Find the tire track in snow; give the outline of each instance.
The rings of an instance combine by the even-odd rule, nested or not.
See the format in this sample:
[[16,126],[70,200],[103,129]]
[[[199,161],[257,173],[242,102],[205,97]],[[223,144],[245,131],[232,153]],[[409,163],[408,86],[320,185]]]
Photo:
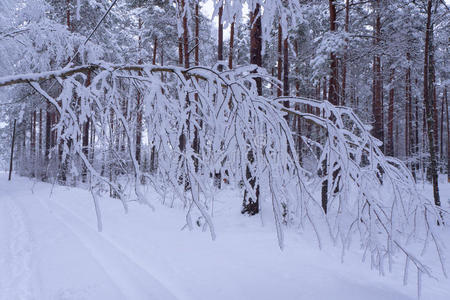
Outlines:
[[92,256],[99,264],[122,292],[129,299],[176,300],[179,299],[168,290],[160,281],[137,264],[133,259],[110,242],[84,221],[73,213],[52,200],[52,207],[56,217],[78,238],[85,248],[89,250]]
[[6,271],[8,275],[4,280],[3,289],[3,295],[6,299],[23,300],[34,299],[33,293],[32,276],[32,243],[30,234],[25,221],[25,217],[20,208],[16,205],[11,197],[5,196],[4,207],[6,212],[9,216],[10,224],[8,257],[6,263],[8,270]]

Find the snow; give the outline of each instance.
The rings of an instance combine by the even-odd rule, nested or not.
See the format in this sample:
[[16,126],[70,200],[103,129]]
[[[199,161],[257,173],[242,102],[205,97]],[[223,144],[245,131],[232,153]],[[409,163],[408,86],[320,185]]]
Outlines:
[[[216,208],[214,218],[218,238],[213,242],[209,234],[200,230],[180,230],[185,226],[184,211],[178,208],[169,208],[159,203],[157,194],[147,193],[148,198],[155,200],[156,212],[135,201],[129,203],[129,213],[124,215],[122,204],[118,200],[99,197],[104,224],[102,233],[96,231],[96,218],[91,195],[88,191],[78,188],[56,186],[16,176],[8,183],[6,173],[0,173],[0,299],[206,299],[290,299],[294,300],[311,299],[416,299],[416,287],[413,281],[405,288],[402,284],[402,261],[394,262],[393,271],[382,278],[365,263],[361,263],[360,251],[354,248],[347,253],[343,264],[340,260],[340,250],[326,243],[319,251],[316,241],[307,234],[288,230],[285,237],[286,245],[283,251],[278,248],[274,225],[265,218],[262,226],[261,218],[242,216],[239,211],[240,197],[238,191],[226,189],[216,196]],[[434,281],[424,277],[422,299],[450,300],[450,280]],[[441,192],[444,205],[449,205],[450,184],[441,183]],[[426,183],[423,188],[428,194],[431,190]]]

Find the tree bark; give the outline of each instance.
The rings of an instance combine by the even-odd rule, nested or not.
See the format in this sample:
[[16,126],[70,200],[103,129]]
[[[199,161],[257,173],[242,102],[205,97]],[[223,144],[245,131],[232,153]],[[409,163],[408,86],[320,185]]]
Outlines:
[[183,15],[183,21],[182,19],[183,25],[183,38],[184,58],[184,64],[185,68],[189,68],[190,64],[189,57],[189,35],[187,19],[187,14],[185,11],[185,2],[184,0],[180,0],[182,1]]
[[229,69],[231,69],[233,68],[233,64],[234,46],[234,35],[235,27],[236,17],[234,14],[233,19],[233,23],[232,21],[230,31],[229,50],[229,54],[228,65]]
[[448,181],[450,184],[450,128],[449,111],[448,106],[449,106],[448,102],[447,91],[447,87],[445,87],[444,92],[444,96],[446,111],[446,115],[447,143],[447,173]]
[[[297,150],[298,154],[299,162],[302,162],[302,139],[301,135],[302,131],[302,124],[300,116],[296,116],[296,128],[297,138],[296,142],[297,144]],[[299,97],[300,95],[300,83],[299,79],[296,78],[295,83],[296,92],[296,96]],[[294,49],[297,60],[298,60],[299,56],[298,42],[296,39],[294,42]],[[299,76],[299,72],[298,62],[297,65],[295,69],[296,76]],[[295,109],[299,111],[300,111],[300,105],[298,104],[297,103]]]
[[[83,124],[82,146],[82,151],[84,155],[88,158],[89,156],[89,135],[90,123],[90,119],[89,116]],[[87,174],[88,170],[87,170],[86,166],[83,167],[82,178],[82,182],[86,182],[87,178]],[[86,83],[87,88],[90,84],[91,78],[91,72],[89,69],[88,72],[86,82]]]
[[195,38],[196,44],[194,54],[195,65],[199,65],[199,46],[200,48],[199,41],[199,5],[198,0],[195,5]]
[[[410,110],[412,105],[411,76],[411,70],[410,66],[408,66],[405,77],[405,132],[405,156],[409,158],[411,151],[411,145],[410,147],[411,141],[411,121],[410,117],[411,115]],[[407,55],[407,59],[409,63],[410,58],[410,54],[408,52]]]
[[[250,23],[252,24],[250,36],[250,63],[258,66],[262,66],[262,34],[261,21],[260,8],[260,4],[256,4],[255,8],[251,16]],[[258,94],[262,96],[262,79],[259,77],[255,78],[257,86]]]
[[[328,101],[334,105],[339,105],[339,99],[337,81],[338,83],[338,72],[337,57],[335,52],[330,52],[330,59],[331,65],[330,63],[331,74],[329,80],[329,84]],[[330,27],[330,32],[332,33],[336,31],[336,11],[335,0],[329,0]]]
[[388,132],[387,151],[387,155],[392,156],[394,156],[394,137],[393,133],[394,117],[394,97],[395,93],[394,86],[394,76],[395,72],[394,69],[391,69],[390,80],[389,100],[388,115]]
[[432,12],[433,0],[427,0],[427,15],[425,39],[424,60],[424,99],[426,115],[426,119],[428,131],[427,130],[428,135],[430,158],[430,171],[433,188],[434,201],[436,206],[441,206],[439,191],[437,166],[436,147],[435,135],[434,130],[435,126],[434,121],[434,98],[432,94],[433,90],[433,76],[434,72],[433,57],[433,35]]
[[152,60],[152,64],[155,65],[156,63],[157,48],[158,44],[158,39],[156,36],[154,39],[153,55]]
[[[282,38],[282,31],[281,22],[279,22],[278,27],[278,50],[277,73],[277,78],[280,83],[282,80],[282,72],[283,68],[282,63],[283,53],[282,55],[283,48],[282,50],[283,45]],[[277,93],[277,95],[279,98],[282,94],[282,90],[281,86],[278,86]]]
[[[345,41],[344,55],[342,63],[342,74],[341,101],[341,105],[346,105],[346,94],[347,74],[347,70],[348,48],[348,38],[346,38]],[[345,22],[344,29],[347,34],[349,33],[349,13],[350,11],[349,0],[345,0]]]
[[[288,96],[290,95],[289,74],[289,50],[288,39],[287,35],[284,41],[284,53],[283,74],[283,96]],[[289,101],[284,101],[284,107],[289,108]]]
[[[52,145],[52,123],[53,117],[52,108],[50,104],[48,102],[46,110],[45,135],[45,147],[44,156],[45,154],[44,161],[44,165],[48,165],[49,161],[50,153]],[[45,174],[45,179],[47,179],[48,175],[49,174]]]
[[[138,165],[141,165],[141,155],[142,133],[142,96],[139,90],[137,90],[136,114],[136,133],[135,150],[135,154]],[[142,27],[143,23],[141,18],[139,17],[139,21],[138,27],[139,25],[138,52],[139,50],[138,59],[138,65],[143,63],[141,54],[142,46]],[[140,77],[142,73],[139,70],[138,74]]]
[[[223,6],[222,4],[219,8],[218,15],[218,51],[217,55],[218,61],[223,61],[223,23],[222,19],[223,15]],[[220,64],[218,70],[222,72],[223,68]]]
[[[250,63],[260,66],[262,65],[262,40],[261,36],[262,30],[261,25],[260,4],[256,4],[254,9],[251,13],[250,22],[251,26],[250,39]],[[244,191],[243,208],[241,212],[244,214],[254,215],[259,213],[259,196],[260,190],[259,183],[257,183],[257,179],[252,173],[250,167],[255,161],[253,150],[249,150],[247,154],[246,179],[247,179],[252,189],[254,190],[256,198],[254,198],[248,191],[246,187]],[[259,96],[262,95],[262,79],[257,77],[255,79]]]
[[37,115],[36,110],[33,110],[32,114],[31,115],[31,130],[30,145],[30,149],[31,163],[30,165],[32,169],[31,172],[31,176],[34,177],[36,176],[36,139],[37,135],[36,130],[36,123]]
[[9,170],[8,181],[12,180],[11,179],[13,168],[13,163],[14,149],[16,133],[16,119],[14,119],[13,125],[13,129],[11,145],[10,160]]
[[375,13],[374,40],[375,54],[373,62],[373,101],[372,106],[374,121],[374,125],[372,131],[372,135],[379,140],[384,143],[383,113],[382,92],[381,63],[381,59],[377,48],[380,42],[381,28],[380,5],[380,0],[377,0],[375,4]]
[[183,41],[182,37],[179,37],[178,40],[178,64],[181,66],[183,66]]
[[42,164],[42,129],[42,109],[40,109],[39,112],[39,130],[38,153],[38,158],[39,164]]

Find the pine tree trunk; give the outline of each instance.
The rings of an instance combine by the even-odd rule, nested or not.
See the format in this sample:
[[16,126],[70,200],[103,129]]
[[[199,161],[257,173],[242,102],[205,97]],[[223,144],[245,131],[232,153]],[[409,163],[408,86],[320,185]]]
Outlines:
[[447,91],[447,87],[445,87],[444,92],[444,96],[446,112],[446,116],[447,142],[447,173],[448,181],[450,184],[450,128],[449,111],[448,106],[449,106],[448,102]]
[[[217,57],[218,61],[223,61],[223,23],[222,19],[223,15],[223,6],[222,4],[219,8],[218,15],[218,50]],[[222,69],[224,68],[220,65],[218,69],[220,71],[224,70]]]
[[178,40],[178,63],[181,67],[183,64],[183,41],[182,37],[179,37]]
[[9,173],[8,177],[8,181],[12,180],[11,179],[13,168],[14,147],[15,143],[16,133],[16,119],[14,119],[13,125],[13,129],[11,145],[10,158]]
[[[199,10],[199,6],[198,1],[195,6],[195,39],[196,43],[194,55],[195,59],[195,65],[199,65]],[[198,155],[200,154],[200,143],[198,129],[197,127],[194,127],[194,133],[193,148],[194,152]],[[197,157],[194,157],[194,164],[195,172],[199,172],[199,161]],[[203,126],[202,121],[203,120],[197,120],[198,123],[201,128]],[[198,102],[198,94],[195,94],[195,101]],[[199,111],[197,107],[196,112],[196,114],[199,114]],[[220,172],[219,175],[220,177]],[[220,178],[219,181],[220,183]]]
[[[331,65],[330,66],[331,72],[330,76],[329,81],[328,101],[334,105],[339,105],[339,97],[337,84],[338,82],[338,71],[337,58],[335,53],[331,51],[330,56]],[[330,33],[336,32],[336,13],[335,0],[329,0]],[[325,179],[324,179],[322,183],[321,197],[322,201],[322,207],[325,214],[327,214],[328,198],[328,179]],[[327,178],[328,173],[327,167],[328,163],[326,155],[325,158],[322,162],[321,171],[322,172],[321,176],[322,178]],[[326,90],[326,86],[324,82],[324,95]]]
[[[140,167],[141,163],[141,155],[142,133],[142,96],[139,90],[137,91],[136,114],[136,133],[135,150],[135,154],[137,162]],[[139,16],[138,27],[139,25],[138,52],[138,65],[143,63],[141,55],[142,47],[142,29],[143,23],[141,18]],[[142,76],[141,71],[137,75]]]
[[[348,47],[348,38],[346,38],[345,41],[346,44],[344,50],[344,55],[342,63],[342,84],[341,101],[341,105],[345,106],[347,102],[346,97],[347,71]],[[350,11],[349,0],[345,0],[345,20],[344,29],[347,34],[349,31],[349,13]]]
[[66,3],[66,22],[67,28],[70,32],[72,30],[71,21],[70,14],[71,16],[70,9],[70,0],[67,0]]
[[[84,123],[83,125],[82,146],[82,151],[85,156],[85,157],[89,159],[89,136],[90,122],[90,118],[88,117]],[[86,166],[83,167],[82,178],[82,182],[86,182],[87,178],[87,173],[88,171]],[[86,86],[90,86],[91,76],[91,72],[89,69],[88,72],[86,82]]]
[[[261,25],[260,4],[256,4],[255,9],[251,13],[250,24],[252,24],[250,35],[250,63],[260,66],[262,65],[262,39],[261,35],[262,31]],[[255,200],[246,189],[245,187],[242,213],[245,214],[254,215],[259,213],[259,194],[260,190],[259,183],[257,183],[257,179],[252,173],[250,167],[254,162],[254,154],[251,149],[247,154],[246,179],[248,180],[251,187],[255,192],[256,198]],[[255,78],[257,86],[258,94],[262,96],[262,82],[261,78]]]
[[[410,155],[411,149],[410,145],[411,139],[411,134],[410,130],[411,126],[410,112],[412,99],[411,98],[411,70],[409,66],[408,67],[405,77],[405,155],[407,159]],[[409,60],[410,55],[408,52],[407,54],[407,59],[409,63]]]
[[234,46],[234,39],[235,23],[236,17],[234,14],[233,18],[233,22],[231,23],[230,34],[229,47],[229,51],[228,68],[231,70],[233,68],[233,64]]
[[198,0],[195,5],[195,39],[196,43],[194,54],[195,65],[199,65],[199,46],[200,48],[199,39],[199,24],[200,20],[199,13],[199,5]]
[[[296,140],[299,162],[302,162],[302,122],[300,116],[296,116],[296,126],[297,140]],[[300,95],[300,81],[301,80],[297,79],[295,80],[296,96],[299,97]],[[298,60],[299,56],[298,42],[296,39],[294,42],[294,49],[297,60]],[[295,69],[296,76],[299,76],[300,70],[299,72],[298,62],[297,65]],[[300,105],[296,104],[295,110],[300,111]]]
[[[150,159],[150,164],[149,169],[151,173],[154,173],[155,172],[157,168],[156,163],[156,146],[153,144],[151,148]],[[154,39],[153,55],[152,62],[153,65],[156,65],[156,60],[158,44],[158,39],[156,36]]]
[[434,98],[432,94],[433,90],[433,76],[434,72],[433,49],[433,24],[431,23],[433,0],[428,0],[427,5],[427,18],[425,39],[424,62],[424,98],[426,117],[428,139],[429,145],[428,144],[430,155],[430,173],[433,186],[433,193],[435,205],[440,206],[441,205],[439,192],[437,164],[435,135],[434,130],[435,126],[434,121],[434,111],[435,106],[433,102]]
[[31,126],[30,149],[31,163],[30,165],[32,169],[31,172],[31,176],[34,177],[36,176],[36,136],[37,138],[36,129],[36,123],[37,115],[36,110],[33,110],[32,114],[31,115]]
[[[52,120],[53,118],[51,109],[52,109],[50,104],[48,103],[47,102],[46,112],[45,133],[45,147],[44,156],[45,154],[44,161],[44,166],[48,166],[49,163],[50,153],[52,146]],[[48,167],[44,175],[44,179],[47,180],[48,178]]]
[[156,59],[157,51],[158,43],[158,39],[156,36],[154,39],[153,53],[152,60],[152,64],[155,65],[156,65]]
[[[334,105],[339,105],[338,83],[338,68],[337,57],[335,53],[331,52],[330,56],[331,66],[330,64],[331,74],[329,80],[329,84],[328,101]],[[330,27],[330,32],[332,33],[336,31],[336,11],[335,0],[329,0]]]
[[[282,51],[283,44],[282,41],[282,31],[281,22],[279,22],[278,27],[278,50],[277,73],[277,78],[280,83],[282,80],[282,68],[283,70],[282,61],[283,56]],[[277,95],[279,98],[282,94],[282,90],[280,85],[277,90]]]
[[[250,63],[258,66],[262,66],[262,34],[260,8],[260,4],[256,4],[254,11],[252,12],[251,21],[252,26],[250,36]],[[262,95],[262,79],[259,77],[255,78],[257,86],[258,95]]]
[[[440,158],[442,162],[444,158],[444,124],[445,116],[444,118],[445,106],[445,99],[444,90],[443,92],[441,102],[441,106],[440,125],[440,131],[439,129],[440,137],[440,144],[439,142],[440,148]],[[443,171],[442,169],[439,171]]]
[[[183,26],[183,38],[184,58],[184,66],[185,68],[189,68],[190,64],[189,57],[189,33],[187,19],[187,13],[186,11],[183,15],[183,20],[182,18]],[[185,2],[184,0],[180,0],[182,1],[182,6],[184,12],[185,9]]]
[[[288,96],[290,95],[289,74],[289,50],[288,39],[287,35],[284,41],[284,50],[283,75],[283,96]],[[283,101],[284,107],[289,108],[289,101]]]
[[394,73],[395,73],[394,69],[391,69],[390,80],[389,100],[388,117],[388,132],[387,155],[392,156],[394,156],[394,137],[393,133],[394,117],[394,92],[395,94],[394,85]]
[[[373,101],[372,106],[374,121],[374,125],[372,131],[372,135],[384,143],[383,113],[382,93],[381,62],[381,58],[377,52],[374,57],[373,66]],[[381,28],[380,5],[380,0],[377,0],[375,6],[375,14],[374,39],[374,43],[375,51],[378,52],[377,48],[380,42]]]
[[[42,129],[43,131],[42,122],[42,109],[40,109],[39,112],[39,131],[38,152],[38,156],[39,168],[42,168]],[[40,174],[39,175],[42,179],[42,174]]]

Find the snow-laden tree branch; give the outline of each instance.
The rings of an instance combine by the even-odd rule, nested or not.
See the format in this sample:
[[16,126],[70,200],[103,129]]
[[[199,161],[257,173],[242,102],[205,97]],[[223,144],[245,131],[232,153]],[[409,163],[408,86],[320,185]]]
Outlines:
[[[217,191],[214,174],[219,174],[231,184],[240,185],[251,195],[269,202],[276,226],[279,245],[284,246],[283,232],[286,226],[310,227],[315,233],[320,244],[324,234],[329,235],[334,243],[341,246],[343,255],[354,237],[358,236],[366,257],[370,257],[371,266],[383,274],[400,255],[405,258],[405,279],[410,266],[415,266],[419,275],[435,276],[421,257],[421,249],[432,243],[445,275],[443,246],[439,236],[446,212],[418,193],[413,177],[401,161],[383,155],[379,147],[382,143],[370,135],[369,130],[349,108],[332,106],[329,102],[300,98],[284,97],[275,99],[259,96],[254,78],[263,77],[268,81],[273,80],[255,66],[243,67],[222,72],[206,67],[196,67],[185,69],[179,67],[146,65],[115,65],[100,63],[35,74],[18,75],[0,78],[0,86],[29,82],[39,94],[56,108],[59,114],[58,136],[63,146],[63,164],[77,175],[85,167],[90,174],[96,211],[100,219],[100,212],[93,188],[102,189],[106,184],[121,201],[126,211],[128,206],[120,176],[131,173],[136,200],[153,208],[152,199],[146,199],[144,182],[148,182],[164,198],[170,196],[186,209],[186,225],[192,227],[194,217],[209,230],[212,238],[216,236],[213,219],[214,207],[214,195]],[[80,138],[83,124],[88,118],[95,127],[96,138],[92,147],[98,150],[103,159],[95,162],[85,155]],[[140,165],[136,156],[136,132],[137,109],[144,115],[144,131],[147,138],[145,156],[150,162],[150,168]],[[286,120],[290,118],[299,118],[306,121],[318,134],[313,137],[304,134],[298,137]],[[55,97],[50,96],[38,82],[47,79],[57,79],[62,91]],[[300,137],[308,152],[298,153],[296,138]],[[136,91],[143,98],[143,106],[137,107],[135,97]],[[281,102],[289,100],[295,109],[285,109]],[[93,72],[91,83],[86,85],[87,72]],[[120,135],[125,136],[121,145],[116,137]],[[319,200],[325,197],[328,201],[325,205]],[[252,175],[250,179],[246,174],[248,169]]]

